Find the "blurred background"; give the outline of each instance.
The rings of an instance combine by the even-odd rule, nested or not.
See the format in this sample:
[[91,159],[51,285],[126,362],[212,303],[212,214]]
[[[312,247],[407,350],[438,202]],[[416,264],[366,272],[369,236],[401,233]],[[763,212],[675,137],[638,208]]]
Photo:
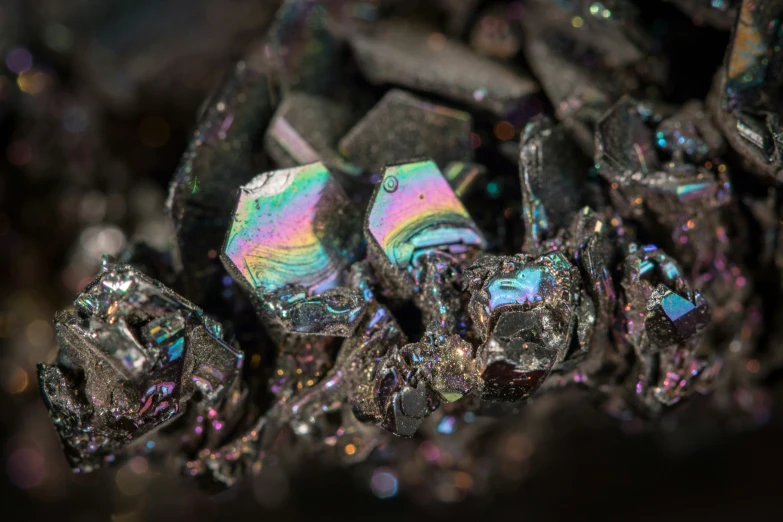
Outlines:
[[[478,517],[667,520],[780,520],[780,475],[783,463],[783,387],[774,382],[735,400],[753,404],[751,419],[734,417],[709,397],[699,397],[674,410],[656,430],[643,430],[637,423],[610,418],[585,394],[575,389],[535,404],[537,414],[521,419],[530,435],[503,455],[509,463],[504,482],[479,498],[464,494],[458,485],[471,477],[455,477],[457,487],[435,502],[422,505],[386,489],[382,494],[352,472],[305,465],[294,478],[271,474],[223,493],[208,492],[141,456],[119,467],[81,476],[70,473],[38,391],[34,364],[55,359],[56,347],[51,319],[55,311],[66,306],[93,276],[103,253],[117,254],[134,238],[166,250],[170,234],[163,212],[167,186],[193,129],[200,105],[247,46],[261,38],[279,2],[267,0],[0,0],[0,456],[1,520],[234,520],[276,518],[283,520],[365,520],[474,519]],[[704,97],[729,35],[693,26],[669,5],[655,1],[647,22],[654,27],[659,11],[675,22],[659,33],[670,50],[692,42],[689,56],[704,55],[696,64],[674,57],[672,82],[682,98]]]

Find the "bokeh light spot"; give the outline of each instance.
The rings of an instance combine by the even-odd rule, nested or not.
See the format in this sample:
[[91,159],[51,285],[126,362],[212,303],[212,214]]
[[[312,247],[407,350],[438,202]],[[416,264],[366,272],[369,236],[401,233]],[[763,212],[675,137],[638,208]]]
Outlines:
[[398,491],[398,480],[393,470],[389,468],[377,468],[373,474],[370,483],[371,489],[376,496],[382,499],[394,497]]
[[34,449],[30,448],[21,448],[14,451],[9,457],[7,463],[7,471],[12,483],[23,489],[29,489],[39,486],[43,481],[46,475],[45,462],[40,453]]

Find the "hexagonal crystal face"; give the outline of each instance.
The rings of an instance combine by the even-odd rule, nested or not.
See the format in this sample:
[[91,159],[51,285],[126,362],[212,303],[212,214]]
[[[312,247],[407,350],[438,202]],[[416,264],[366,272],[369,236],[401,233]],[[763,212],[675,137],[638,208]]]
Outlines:
[[445,249],[454,252],[461,252],[470,247],[483,247],[485,242],[477,227],[441,172],[432,161],[421,161],[386,168],[369,208],[366,224],[367,238],[375,244],[394,267],[406,270],[418,253],[435,249]]
[[321,162],[304,166],[261,174],[240,189],[238,201],[222,254],[223,262],[236,280],[252,291],[261,294],[277,291],[289,285],[302,285],[312,294],[334,287],[339,283],[340,274],[348,265],[358,243],[359,220],[355,217],[343,190]]

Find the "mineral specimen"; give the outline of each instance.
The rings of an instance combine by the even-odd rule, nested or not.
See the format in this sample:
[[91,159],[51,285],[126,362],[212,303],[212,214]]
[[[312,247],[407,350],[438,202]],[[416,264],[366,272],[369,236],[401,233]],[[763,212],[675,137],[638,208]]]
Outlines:
[[[399,486],[422,499],[452,500],[490,486],[487,477],[522,473],[532,444],[518,426],[546,425],[534,416],[577,389],[633,429],[648,425],[693,393],[720,390],[719,400],[727,404],[779,370],[777,316],[783,258],[780,193],[780,1],[673,1],[697,21],[721,27],[737,12],[732,41],[708,103],[676,91],[686,58],[675,60],[667,77],[667,16],[646,19],[651,6],[624,0],[529,0],[522,2],[363,0],[286,0],[267,36],[206,108],[172,185],[169,207],[176,229],[173,267],[166,256],[135,242],[122,256],[123,264],[108,264],[75,302],[76,310],[56,315],[60,352],[56,363],[38,369],[43,394],[73,468],[86,471],[149,447],[173,457],[186,474],[229,485],[255,473],[281,473],[307,458],[356,465],[379,496],[392,496]],[[220,324],[140,270],[183,292],[219,318]],[[535,81],[518,71],[520,63],[530,64]],[[239,374],[246,353],[251,367]]]
[[468,269],[466,275],[472,292],[470,311],[474,324],[485,343],[479,350],[478,360],[482,384],[481,396],[488,400],[518,400],[530,394],[556,363],[564,360],[570,345],[575,319],[573,310],[580,283],[579,275],[562,254],[554,252],[537,259],[523,255],[508,257],[483,257]]
[[102,271],[75,300],[75,312],[60,311],[55,319],[60,350],[55,365],[40,364],[38,368],[41,390],[72,466],[78,471],[90,471],[127,454],[157,428],[171,425],[178,419],[194,433],[174,444],[174,448],[194,449],[208,442],[213,443],[235,422],[232,396],[239,388],[243,354],[224,341],[221,326],[188,301],[129,266],[106,262]]
[[261,174],[249,184],[241,188],[232,224],[227,235],[221,258],[234,279],[245,287],[257,303],[260,314],[276,327],[288,332],[349,336],[364,311],[365,301],[360,293],[339,287],[343,273],[358,251],[359,237],[358,222],[342,189],[321,162],[304,166]]
[[386,167],[372,198],[365,222],[365,234],[367,238],[370,260],[386,280],[393,282],[395,294],[412,296],[416,284],[420,282],[415,270],[424,255],[439,250],[459,256],[486,245],[482,235],[436,165],[431,160]]

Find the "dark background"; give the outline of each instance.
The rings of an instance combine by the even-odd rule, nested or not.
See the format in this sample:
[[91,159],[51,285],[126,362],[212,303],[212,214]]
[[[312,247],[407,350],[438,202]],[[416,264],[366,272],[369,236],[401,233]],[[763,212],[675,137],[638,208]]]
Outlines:
[[[260,479],[216,496],[144,459],[85,476],[71,475],[38,393],[34,364],[53,360],[56,351],[51,320],[54,311],[68,305],[94,273],[102,252],[117,253],[134,237],[165,249],[170,238],[162,210],[168,184],[194,125],[199,105],[248,44],[261,38],[278,2],[268,0],[0,0],[0,405],[1,519],[6,520],[263,520],[273,516],[282,520],[390,520],[504,518],[513,519],[780,520],[780,489],[783,470],[783,388],[773,382],[744,399],[763,406],[753,419],[736,417],[714,397],[699,397],[675,409],[656,428],[643,430],[632,421],[621,422],[604,414],[589,396],[574,390],[538,404],[547,426],[511,477],[491,495],[450,504],[417,504],[403,496],[378,501],[357,474],[305,464],[295,478]],[[671,78],[667,99],[676,103],[705,96],[728,41],[728,33],[696,27],[668,3],[639,1],[645,23],[661,44],[658,51],[671,57]]]

